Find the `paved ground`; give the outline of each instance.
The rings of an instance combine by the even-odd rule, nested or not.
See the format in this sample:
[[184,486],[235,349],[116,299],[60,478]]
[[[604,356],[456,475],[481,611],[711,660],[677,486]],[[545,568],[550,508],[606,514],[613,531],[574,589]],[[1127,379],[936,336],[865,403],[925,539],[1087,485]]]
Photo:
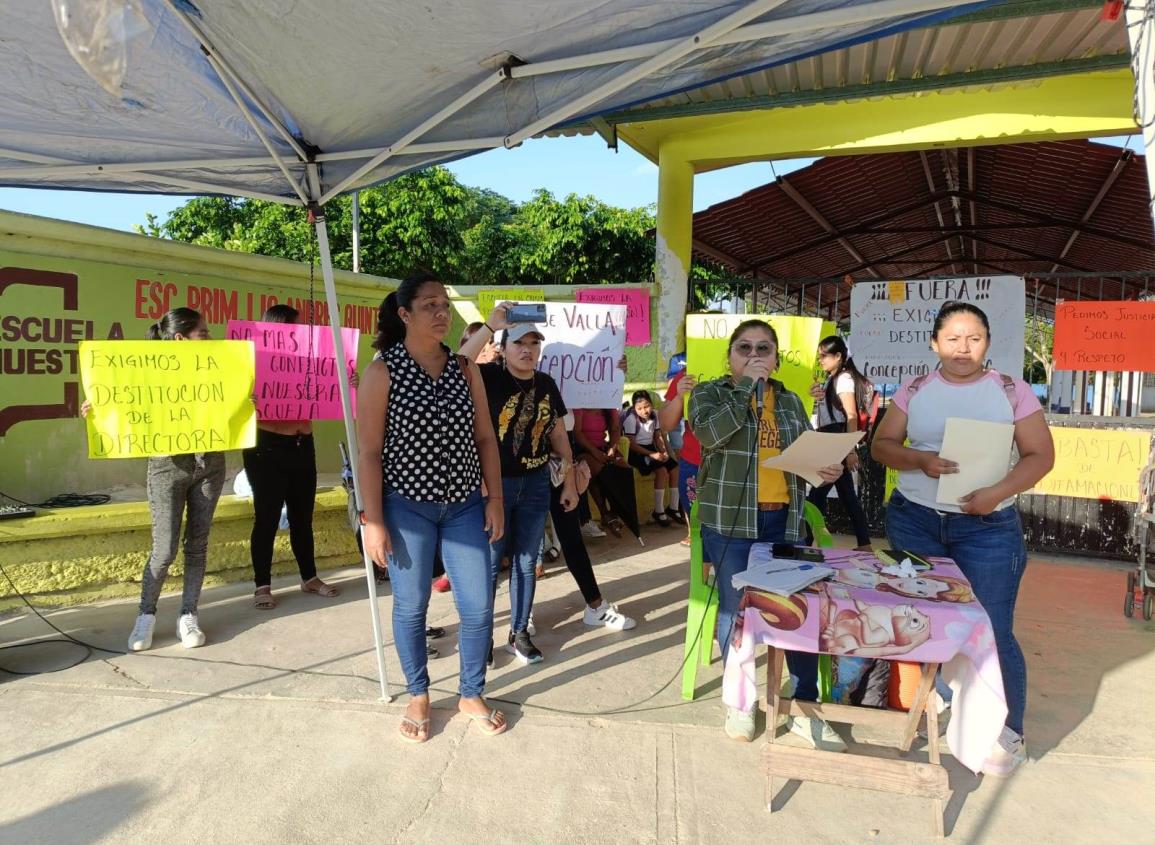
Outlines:
[[[501,653],[486,692],[505,701],[512,725],[505,737],[488,738],[455,714],[456,660],[452,597],[435,595],[430,620],[449,629],[441,657],[431,662],[436,707],[432,740],[422,747],[402,743],[395,732],[404,701],[378,703],[366,591],[357,569],[342,570],[343,597],[327,601],[301,594],[286,580],[273,613],[251,611],[246,587],[225,587],[206,592],[201,615],[210,645],[187,652],[174,642],[175,597],[163,601],[155,650],[131,656],[102,655],[58,673],[5,679],[0,689],[0,843],[376,843],[752,843],[770,840],[811,843],[931,843],[928,801],[808,784],[788,784],[778,796],[772,818],[764,810],[758,746],[733,743],[722,736],[718,663],[700,672],[700,699],[684,704],[678,694],[688,555],[672,532],[652,531],[644,551],[630,540],[596,540],[603,591],[641,621],[637,631],[619,634],[584,628],[573,579],[556,567],[539,586],[536,618],[547,661],[532,669],[516,667]],[[948,808],[948,830],[956,843],[1155,842],[1155,737],[1150,706],[1155,664],[1155,626],[1122,618],[1123,572],[1084,561],[1035,561],[1028,570],[1018,625],[1032,674],[1028,730],[1032,761],[1009,782],[975,778],[949,759],[954,796]],[[118,603],[52,613],[53,623],[90,642],[121,649],[136,610],[131,603]],[[47,668],[77,659],[77,648],[49,645],[0,652],[0,665],[10,669]],[[0,621],[0,644],[42,636],[44,624],[28,616]],[[399,668],[390,648],[388,663],[394,693],[401,692]],[[508,596],[500,595],[498,627],[507,622]],[[379,600],[388,625],[389,598]]]

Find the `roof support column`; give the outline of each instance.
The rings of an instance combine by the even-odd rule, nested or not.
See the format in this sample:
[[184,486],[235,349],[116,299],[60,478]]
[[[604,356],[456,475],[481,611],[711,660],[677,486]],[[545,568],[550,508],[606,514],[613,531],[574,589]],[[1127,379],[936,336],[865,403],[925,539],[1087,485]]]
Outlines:
[[684,346],[684,321],[688,292],[688,280],[692,251],[693,191],[694,170],[690,162],[659,151],[659,183],[656,230],[655,276],[658,287],[658,336],[659,340],[658,359],[659,370],[664,373],[668,359]]
[[1128,36],[1132,55],[1132,69],[1135,79],[1137,118],[1142,132],[1149,189],[1149,209],[1155,201],[1155,131],[1155,10],[1152,6],[1155,0],[1134,0],[1127,4],[1125,13]]

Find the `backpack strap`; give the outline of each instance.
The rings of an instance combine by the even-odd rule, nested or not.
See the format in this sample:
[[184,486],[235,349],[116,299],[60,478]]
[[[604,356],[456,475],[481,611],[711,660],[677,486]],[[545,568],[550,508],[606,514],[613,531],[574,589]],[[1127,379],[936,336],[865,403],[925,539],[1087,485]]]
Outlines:
[[469,359],[462,355],[456,354],[458,365],[462,372],[466,383],[468,387],[472,388],[472,372]]

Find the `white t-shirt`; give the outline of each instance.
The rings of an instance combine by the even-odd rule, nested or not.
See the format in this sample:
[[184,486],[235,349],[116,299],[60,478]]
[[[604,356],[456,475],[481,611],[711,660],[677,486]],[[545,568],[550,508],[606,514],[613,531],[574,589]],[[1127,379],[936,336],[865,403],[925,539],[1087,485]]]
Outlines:
[[840,398],[844,393],[855,397],[855,381],[849,372],[842,372],[836,379],[834,385],[834,397],[832,397],[833,415],[827,405],[825,397],[816,400],[815,405],[817,416],[817,424],[819,428],[837,423],[847,423],[846,415]]
[[[992,370],[976,381],[962,384],[946,381],[938,371],[931,373],[911,396],[911,382],[904,383],[894,397],[893,404],[908,415],[907,434],[910,448],[937,453],[941,448],[947,419],[951,417],[1001,423],[1015,423],[1041,410],[1041,404],[1028,385],[1019,379],[1013,379],[1013,400],[1009,397],[1001,374]],[[908,500],[939,511],[961,513],[961,505],[936,502],[938,480],[927,476],[921,470],[899,471],[897,489]],[[999,510],[1013,503],[1013,498],[1000,503]],[[1007,462],[1009,470],[1011,457],[1008,453]]]
[[649,420],[641,420],[636,413],[631,412],[626,415],[622,425],[623,434],[629,437],[633,437],[636,444],[640,446],[649,446],[653,444],[657,425],[657,418],[655,413]]

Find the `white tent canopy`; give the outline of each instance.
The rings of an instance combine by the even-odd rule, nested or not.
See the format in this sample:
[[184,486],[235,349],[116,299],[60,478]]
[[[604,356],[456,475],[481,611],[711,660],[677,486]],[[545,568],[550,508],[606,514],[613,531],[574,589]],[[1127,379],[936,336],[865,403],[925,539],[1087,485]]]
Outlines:
[[[491,148],[516,146],[528,138],[573,121],[691,89],[989,5],[948,0],[733,0],[724,3],[683,0],[486,0],[331,0],[311,3],[278,0],[5,0],[0,3],[0,186],[182,194],[227,194],[310,206],[314,211],[329,313],[339,314],[322,206],[335,196],[423,167]],[[57,16],[72,33],[93,19],[131,34],[123,40],[72,38],[70,51],[57,28]],[[373,570],[365,557],[382,697],[389,701]],[[102,86],[73,58],[111,58],[117,79]],[[350,460],[357,461],[347,373],[339,367]],[[337,360],[344,359],[341,333],[333,326]]]
[[[411,170],[490,148],[512,145],[569,121],[684,90],[984,5],[950,0],[763,0],[726,3],[560,0],[526,3],[520,0],[396,2],[364,0],[305,3],[286,0],[5,0],[0,15],[0,185],[172,193],[220,193],[299,203],[321,201]],[[51,9],[53,4],[137,7],[148,23],[124,44],[124,75],[116,97],[107,93],[73,60],[61,38]],[[318,162],[315,185],[306,173],[308,161]]]

